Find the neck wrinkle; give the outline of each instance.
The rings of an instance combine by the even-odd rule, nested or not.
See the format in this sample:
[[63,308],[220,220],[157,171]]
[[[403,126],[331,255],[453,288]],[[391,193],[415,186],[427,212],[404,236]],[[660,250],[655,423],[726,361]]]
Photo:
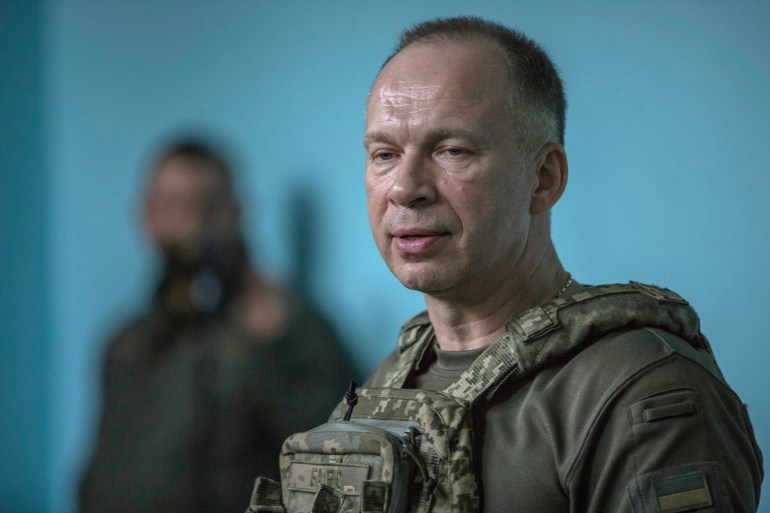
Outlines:
[[481,301],[470,303],[425,296],[428,311],[439,347],[445,351],[471,350],[491,345],[505,334],[506,324],[515,316],[554,297],[563,286],[567,278],[567,274],[560,262],[552,243],[548,243],[536,258],[536,264],[528,275],[516,278],[515,273],[503,280],[495,290]]

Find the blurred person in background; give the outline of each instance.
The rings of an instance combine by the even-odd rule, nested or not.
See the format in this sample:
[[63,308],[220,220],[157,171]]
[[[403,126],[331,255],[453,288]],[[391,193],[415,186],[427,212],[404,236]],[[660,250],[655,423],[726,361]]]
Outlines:
[[277,476],[277,456],[285,436],[323,421],[344,392],[348,381],[356,372],[330,324],[301,297],[268,281],[251,265],[242,230],[230,167],[223,156],[205,143],[191,140],[171,144],[160,153],[151,169],[143,202],[143,220],[147,235],[162,257],[163,266],[153,299],[144,313],[124,326],[109,342],[105,356],[103,410],[96,447],[80,487],[81,511],[86,512],[239,512],[257,474]]

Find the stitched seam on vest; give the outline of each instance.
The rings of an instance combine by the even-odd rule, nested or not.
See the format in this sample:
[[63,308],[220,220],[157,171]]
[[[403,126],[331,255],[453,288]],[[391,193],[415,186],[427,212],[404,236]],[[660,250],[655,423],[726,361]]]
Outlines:
[[642,329],[652,334],[665,345],[673,350],[663,337],[662,337],[656,332],[652,329],[648,327],[646,327]]
[[[729,386],[721,375],[719,370],[713,371],[696,360],[681,352],[667,341],[665,337],[661,336],[657,331],[661,331],[674,337],[682,341],[684,345],[692,347],[687,341],[675,334],[672,334],[660,328],[648,328],[643,328],[652,333],[668,347],[671,351],[700,368],[718,382],[721,388],[730,394],[737,401],[742,403],[736,392]],[[693,348],[693,350],[705,355],[709,354],[702,349]],[[710,356],[713,361],[713,355]]]

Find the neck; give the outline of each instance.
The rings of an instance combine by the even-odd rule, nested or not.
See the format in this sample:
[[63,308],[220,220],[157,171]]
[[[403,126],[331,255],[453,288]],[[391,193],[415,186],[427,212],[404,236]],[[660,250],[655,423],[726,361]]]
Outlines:
[[495,277],[495,283],[475,299],[461,298],[439,298],[425,295],[426,304],[439,346],[443,350],[453,351],[474,349],[490,345],[504,334],[506,325],[510,319],[524,311],[552,299],[563,289],[569,277],[559,260],[554,247],[550,241],[534,259],[528,259],[527,273],[514,268],[511,273],[501,279]]

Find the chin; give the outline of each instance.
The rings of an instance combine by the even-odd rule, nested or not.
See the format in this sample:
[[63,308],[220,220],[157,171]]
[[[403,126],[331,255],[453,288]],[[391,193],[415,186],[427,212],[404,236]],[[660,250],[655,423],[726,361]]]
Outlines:
[[408,289],[416,291],[425,293],[426,289],[418,283],[414,282],[411,282],[399,279],[400,283],[405,287]]
[[400,259],[394,262],[386,262],[392,273],[405,288],[425,293],[429,293],[442,290],[450,277],[446,272],[447,264],[443,264],[435,261],[407,261]]
[[427,276],[423,273],[405,272],[403,270],[400,272],[394,272],[394,274],[401,284],[406,288],[424,293],[428,293],[433,290],[437,290],[439,284],[435,276]]

